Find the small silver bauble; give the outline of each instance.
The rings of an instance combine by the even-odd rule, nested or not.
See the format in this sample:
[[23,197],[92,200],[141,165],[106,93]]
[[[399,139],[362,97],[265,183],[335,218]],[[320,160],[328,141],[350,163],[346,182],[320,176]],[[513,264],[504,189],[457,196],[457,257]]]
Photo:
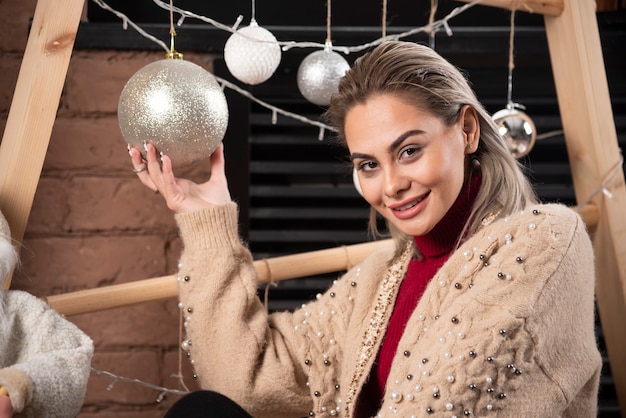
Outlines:
[[520,158],[526,156],[532,149],[536,140],[536,129],[533,120],[525,113],[519,110],[513,105],[507,105],[506,108],[498,111],[492,115],[492,119],[496,124],[500,133],[503,137],[512,155],[516,158]]
[[279,66],[281,59],[281,50],[277,40],[271,32],[257,24],[256,20],[252,20],[249,26],[239,29],[229,37],[225,45],[224,52],[224,57],[225,63],[231,74],[239,80],[247,84],[254,85],[261,83],[270,78]]
[[174,167],[187,166],[209,157],[215,150],[223,139],[228,123],[228,108],[225,96],[219,84],[213,75],[198,65],[182,59],[182,54],[168,54],[168,58],[148,64],[133,75],[126,84],[121,94],[118,105],[118,122],[123,136],[126,142],[144,153],[144,143],[151,143],[161,152],[170,158]]
[[329,44],[324,49],[312,53],[303,60],[298,69],[297,76],[297,85],[302,95],[309,101],[318,105],[325,106],[329,104],[331,96],[337,91],[340,78],[343,77],[350,67],[345,58],[331,49]]

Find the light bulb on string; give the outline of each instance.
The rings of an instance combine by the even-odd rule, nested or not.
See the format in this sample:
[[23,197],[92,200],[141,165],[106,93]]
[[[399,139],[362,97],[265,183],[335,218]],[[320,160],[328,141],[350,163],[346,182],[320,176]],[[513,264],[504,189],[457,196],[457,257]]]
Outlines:
[[148,64],[135,73],[124,86],[118,102],[118,122],[125,141],[145,154],[144,146],[147,142],[153,144],[158,151],[168,156],[175,168],[187,166],[208,158],[215,150],[223,139],[227,128],[229,114],[225,95],[215,77],[199,65],[184,60],[183,55],[175,50],[173,40],[176,33],[171,30],[171,48],[165,59]]
[[250,85],[257,85],[267,80],[274,74],[281,61],[281,49],[275,36],[268,30],[258,25],[255,16],[255,4],[252,0],[252,14],[250,25],[237,30],[228,38],[224,48],[224,60],[229,71],[237,80]]
[[518,159],[527,155],[533,148],[537,138],[535,125],[533,121],[527,114],[522,111],[526,107],[512,101],[512,77],[514,67],[513,56],[514,26],[515,10],[514,8],[511,13],[511,25],[509,45],[509,67],[507,89],[507,104],[505,108],[498,111],[492,115],[492,119],[497,126],[498,131],[503,138],[509,150],[514,157]]

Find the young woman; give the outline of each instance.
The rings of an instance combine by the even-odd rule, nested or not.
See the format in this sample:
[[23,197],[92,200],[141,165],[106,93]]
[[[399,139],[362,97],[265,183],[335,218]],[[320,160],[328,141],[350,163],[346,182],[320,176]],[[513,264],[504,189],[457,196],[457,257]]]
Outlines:
[[371,229],[375,229],[377,215],[385,218],[396,247],[376,252],[349,271],[320,297],[293,312],[268,314],[256,295],[257,281],[251,254],[237,233],[237,208],[228,191],[221,146],[211,158],[212,176],[208,182],[199,185],[174,176],[168,156],[157,157],[155,147],[147,145],[146,162],[136,148],[131,150],[131,163],[144,185],[160,192],[176,217],[184,244],[178,272],[181,308],[185,311],[187,338],[184,342],[202,387],[211,390],[183,397],[168,416],[183,416],[216,396],[229,398],[254,417],[458,417],[553,417],[562,416],[595,417],[601,360],[594,333],[594,279],[592,247],[583,221],[574,211],[558,204],[538,204],[532,188],[461,72],[428,47],[400,41],[384,43],[357,61],[340,82],[338,93],[333,96],[327,115],[348,150],[360,191],[372,208]]
[[[45,302],[26,292],[15,290],[0,290],[0,418],[19,417],[37,418],[42,417],[75,417],[81,409],[85,395],[93,350],[93,341],[75,326],[49,307]],[[17,254],[12,244],[8,223],[0,212],[0,283],[13,269],[18,261]]]

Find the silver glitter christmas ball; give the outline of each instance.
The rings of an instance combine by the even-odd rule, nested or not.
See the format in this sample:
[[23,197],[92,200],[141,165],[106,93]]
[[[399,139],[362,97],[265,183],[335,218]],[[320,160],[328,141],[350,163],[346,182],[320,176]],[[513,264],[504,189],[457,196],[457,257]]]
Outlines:
[[302,95],[309,101],[318,105],[325,106],[329,104],[331,96],[337,91],[340,78],[347,72],[350,66],[346,59],[338,53],[327,48],[309,54],[302,62],[298,68],[297,77],[297,85]]
[[168,58],[148,64],[133,75],[126,84],[121,94],[118,105],[118,121],[123,137],[127,143],[144,153],[144,143],[152,143],[156,149],[169,157],[174,167],[188,166],[207,158],[213,153],[223,139],[227,127],[229,114],[225,96],[215,77],[199,65],[180,59],[172,59]]
[[500,133],[503,137],[512,155],[516,158],[520,158],[526,156],[532,149],[536,141],[536,130],[534,122],[527,114],[513,107],[507,106],[507,108],[498,111],[492,115],[492,119],[496,124]]
[[229,37],[225,45],[224,52],[224,58],[227,68],[234,77],[243,82],[250,85],[254,85],[262,83],[271,77],[279,65],[281,60],[281,50],[274,35],[266,29],[260,26],[253,20],[249,26],[239,29]]

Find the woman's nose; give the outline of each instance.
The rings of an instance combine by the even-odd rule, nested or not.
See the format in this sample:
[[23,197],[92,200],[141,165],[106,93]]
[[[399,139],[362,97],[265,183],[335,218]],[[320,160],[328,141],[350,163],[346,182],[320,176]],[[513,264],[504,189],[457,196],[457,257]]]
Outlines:
[[392,197],[397,196],[401,192],[406,189],[410,187],[410,180],[398,170],[394,168],[389,168],[391,169],[385,170],[385,180],[384,191],[387,196]]

